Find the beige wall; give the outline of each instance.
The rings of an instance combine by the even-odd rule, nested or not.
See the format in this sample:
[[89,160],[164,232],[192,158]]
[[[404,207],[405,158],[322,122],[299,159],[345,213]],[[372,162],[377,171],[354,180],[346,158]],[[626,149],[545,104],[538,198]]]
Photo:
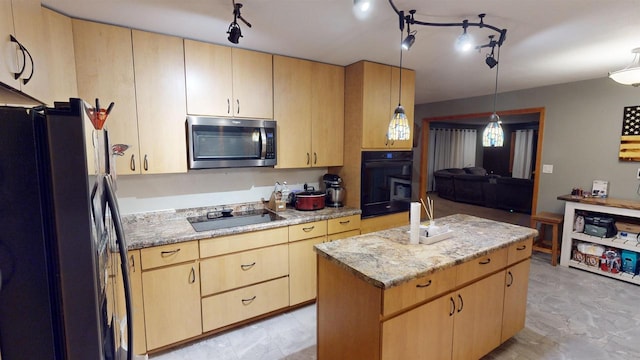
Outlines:
[[[618,156],[624,106],[640,105],[640,89],[632,87],[620,85],[607,78],[576,82],[498,94],[497,105],[498,111],[526,108],[545,107],[546,111],[542,160],[542,164],[550,164],[554,166],[552,174],[541,174],[538,198],[538,211],[548,211],[563,212],[564,202],[556,199],[557,195],[568,194],[574,186],[591,190],[592,180],[609,180],[610,197],[639,200],[638,189],[640,182],[635,175],[640,166],[640,162],[620,162]],[[480,97],[416,105],[415,118],[420,125],[424,117],[485,112],[491,112],[493,96]],[[419,160],[420,149],[416,149],[414,153]]]

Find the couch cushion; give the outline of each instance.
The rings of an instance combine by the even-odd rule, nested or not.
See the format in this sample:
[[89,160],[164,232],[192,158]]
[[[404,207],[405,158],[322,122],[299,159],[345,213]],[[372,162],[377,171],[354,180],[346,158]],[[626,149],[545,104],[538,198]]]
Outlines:
[[462,170],[465,172],[465,173],[473,175],[479,175],[483,176],[487,175],[487,170],[481,167],[467,167]]

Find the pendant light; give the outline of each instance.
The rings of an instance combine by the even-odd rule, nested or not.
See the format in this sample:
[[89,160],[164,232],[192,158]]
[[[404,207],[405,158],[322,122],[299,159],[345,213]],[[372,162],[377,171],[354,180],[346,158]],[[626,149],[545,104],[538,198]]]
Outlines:
[[498,45],[498,49],[497,58],[495,64],[496,69],[495,88],[494,94],[493,113],[490,115],[489,122],[485,128],[483,134],[482,142],[484,147],[502,147],[504,143],[504,133],[501,124],[500,118],[496,112],[496,107],[498,84],[499,56],[500,52],[500,48]]
[[404,108],[401,104],[402,80],[402,50],[403,34],[401,29],[400,36],[400,40],[401,44],[400,49],[400,53],[399,96],[398,106],[396,108],[388,126],[387,138],[392,141],[401,140],[410,140],[410,126]]
[[635,54],[634,59],[630,65],[623,69],[609,73],[609,77],[613,80],[621,84],[626,85],[631,85],[635,87],[640,86],[640,48],[636,48],[631,51]]

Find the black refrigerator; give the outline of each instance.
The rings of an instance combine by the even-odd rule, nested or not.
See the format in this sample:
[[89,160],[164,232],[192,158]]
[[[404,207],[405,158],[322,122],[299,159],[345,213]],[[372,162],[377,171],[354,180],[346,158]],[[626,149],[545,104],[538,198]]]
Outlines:
[[[127,344],[132,344],[132,320],[126,249],[115,192],[115,175],[111,170],[108,131],[93,129],[91,117],[97,111],[81,99],[70,99],[51,108],[0,107],[0,360],[30,359],[55,359],[76,360],[125,359],[131,357]],[[85,127],[91,127],[92,141],[85,143]],[[95,163],[96,173],[88,174],[87,161]],[[93,150],[94,156],[87,156],[86,146]],[[126,305],[118,307],[123,298]]]

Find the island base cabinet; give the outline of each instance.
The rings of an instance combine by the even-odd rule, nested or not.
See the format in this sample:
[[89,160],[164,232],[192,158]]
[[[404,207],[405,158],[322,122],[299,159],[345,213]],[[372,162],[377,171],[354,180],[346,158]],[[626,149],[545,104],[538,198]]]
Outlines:
[[283,277],[277,279],[208,297],[202,299],[202,322],[204,332],[209,331],[270,312],[288,306],[288,277]]
[[513,336],[518,332],[523,329],[525,325],[528,283],[530,268],[530,258],[511,267],[506,270],[504,304],[501,342],[504,342]]
[[436,299],[417,308],[386,321],[382,325],[382,360],[394,360],[398,359],[409,360],[447,360],[451,359],[452,338],[455,307],[453,300],[453,293]]
[[183,264],[142,272],[143,295],[145,318],[145,327],[148,351],[202,334],[199,270],[197,261]]
[[501,271],[478,281],[459,290],[455,295],[454,299],[456,306],[454,321],[452,359],[457,360],[479,359],[501,344],[501,331],[503,315],[504,284],[505,272]]

